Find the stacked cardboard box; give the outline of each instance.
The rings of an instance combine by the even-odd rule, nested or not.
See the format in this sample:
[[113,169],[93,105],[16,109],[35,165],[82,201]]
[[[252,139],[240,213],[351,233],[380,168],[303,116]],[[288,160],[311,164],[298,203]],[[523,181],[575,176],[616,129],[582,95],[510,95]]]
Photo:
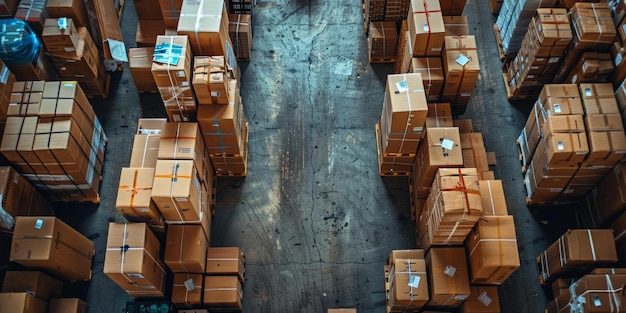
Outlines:
[[482,215],[482,203],[476,169],[464,168],[442,168],[438,170],[417,225],[417,231],[420,249],[428,249],[433,245],[462,245],[469,233]]
[[430,299],[427,304],[427,308],[438,309],[443,309],[452,311],[459,307],[470,295],[470,289],[467,264],[466,265],[465,249],[461,247],[432,247],[426,255],[426,264],[428,276]]
[[151,72],[152,62],[152,58],[154,54],[154,47],[144,47],[142,48],[133,48],[129,49],[129,67],[138,92],[142,93],[146,92],[155,93],[158,91],[157,86]]
[[[244,176],[247,174],[248,140],[248,124],[246,121],[241,98],[239,94],[239,88],[238,81],[230,77],[228,85],[228,104],[204,104],[199,106],[198,111],[198,122],[205,144],[205,151],[212,163],[217,176]],[[208,102],[213,101],[205,98],[203,102]]]
[[[154,48],[156,41],[157,35],[165,35],[166,27],[161,10],[161,4],[159,1],[139,0],[134,3],[138,19],[136,34],[136,39],[137,47],[143,48],[144,47],[149,47]],[[129,55],[129,63],[133,57]],[[176,26],[169,28],[175,30]],[[171,5],[171,1],[166,4]]]
[[145,223],[110,223],[109,226],[103,270],[104,274],[117,284],[133,297],[151,297],[155,298],[164,296],[167,272],[160,258],[161,245],[156,237]]
[[370,29],[368,37],[368,45],[369,61],[370,63],[389,62],[393,62],[395,61],[398,38],[398,34],[395,22],[370,22]]
[[502,46],[502,52],[506,55],[515,55],[521,47],[522,41],[527,31],[532,18],[535,14],[537,8],[554,8],[555,0],[504,0],[501,7],[500,12],[496,21]]
[[205,276],[204,280],[203,299],[203,303],[208,309],[242,311],[243,307],[242,298],[243,300],[243,292],[242,285],[237,276]]
[[403,73],[412,72],[409,69],[412,57],[411,54],[412,54],[409,50],[409,37],[408,24],[406,20],[401,21],[401,25],[398,37],[398,44],[396,48],[396,53],[394,65],[394,73],[398,74]]
[[442,13],[445,16],[458,16],[462,15],[466,4],[467,0],[439,0]]
[[[91,30],[90,22],[88,16],[84,1],[78,0],[47,0],[45,3],[45,10],[49,18],[60,18],[65,17],[73,20],[74,24],[78,27],[85,27],[89,30]],[[139,0],[135,2],[142,2]]]
[[568,52],[554,79],[554,82],[567,82],[566,78],[576,66],[584,52],[604,52],[608,51],[617,35],[616,29],[613,23],[610,10],[607,3],[586,3],[578,2],[570,10],[572,25],[574,32],[572,41],[568,47]]
[[389,21],[395,21],[405,19],[407,15],[408,9],[409,11],[410,0],[385,0],[386,4],[385,11],[384,20]]
[[414,171],[412,176],[415,179],[414,184],[417,199],[426,199],[439,168],[458,167],[463,166],[463,161],[462,150],[460,144],[460,136],[458,127],[428,128],[424,141],[418,150],[414,165]]
[[183,0],[181,10],[180,18],[178,22],[177,29],[178,35],[188,35],[191,48],[194,56],[208,55],[212,56],[234,54],[229,35],[229,22],[224,0],[208,0],[199,2],[195,1]]
[[445,79],[445,84],[442,93],[441,101],[452,103],[452,112],[460,114],[464,113],[469,101],[480,72],[480,67],[478,55],[476,49],[476,44],[474,36],[445,36],[445,41],[442,60],[443,64]]
[[428,103],[428,112],[425,124],[425,127],[427,130],[431,128],[453,127],[453,121],[451,108],[449,103]]
[[470,232],[466,245],[469,259],[471,283],[501,285],[516,269],[520,267],[520,261],[517,244],[513,215],[492,215],[490,216],[484,215],[477,223],[475,228]]
[[[176,30],[178,26],[181,13],[181,9],[183,4],[183,0],[159,0],[158,3],[160,8],[163,21],[166,29]],[[147,4],[153,4],[155,1],[143,0]]]
[[440,4],[438,0],[411,0],[410,6],[407,19],[409,31],[409,46],[413,56],[417,57],[428,56],[440,56],[444,47],[444,43],[445,29]]
[[15,223],[16,216],[45,216],[52,215],[52,208],[44,196],[16,171],[12,168],[8,166],[0,166],[0,193],[2,200],[2,206],[0,209],[0,229],[11,230]]
[[233,44],[233,49],[237,59],[249,61],[251,57],[252,37],[253,32],[252,29],[252,14],[229,14],[229,35]]
[[606,176],[586,197],[586,201],[589,212],[589,220],[596,225],[608,225],[626,209],[626,199],[624,190],[626,190],[626,163],[619,163]]
[[94,253],[94,243],[83,235],[55,217],[28,217],[18,216],[16,220],[12,242],[12,248],[9,257],[11,261],[30,268],[43,269],[66,280],[75,281],[87,281],[91,279],[91,273],[92,260]]
[[428,101],[438,101],[441,95],[444,86],[445,78],[441,58],[439,57],[421,57],[417,58],[412,58],[410,64],[408,72],[411,73],[421,73],[426,95]]
[[169,121],[196,121],[196,107],[193,92],[191,88],[191,71],[192,55],[187,36],[157,36],[157,43],[154,52],[151,70],[154,80],[162,98]]
[[[65,79],[78,81],[85,93],[91,97],[107,97],[110,81],[110,74],[107,73],[101,60],[97,48],[86,27],[75,28],[72,19],[46,19],[42,37],[46,47],[47,53],[61,78]],[[64,22],[68,25],[61,26]]]
[[578,62],[567,77],[565,81],[569,83],[575,84],[597,82],[608,82],[614,69],[613,60],[610,53],[584,52]]
[[384,20],[384,13],[386,4],[386,0],[365,0],[364,4],[366,12],[368,12],[369,18],[369,20],[374,21],[380,21]]
[[540,269],[540,281],[543,285],[550,283],[557,278],[572,277],[576,277],[587,272],[592,268],[596,267],[609,266],[617,261],[617,254],[614,240],[613,231],[609,229],[576,229],[568,231],[556,241],[549,246],[537,259]]
[[[206,257],[205,280],[210,285],[204,287],[205,305],[220,309],[236,308],[241,309],[242,290],[241,286],[244,282],[245,264],[245,259],[241,250],[237,247],[209,247],[207,253]],[[217,291],[220,285],[229,286],[223,290],[224,300],[220,299],[221,294]]]
[[95,39],[96,44],[102,53],[104,65],[107,71],[121,71],[123,68],[123,63],[128,61],[126,49],[122,35],[120,23],[116,8],[114,2],[105,0],[94,0],[93,5],[95,12],[96,21],[90,22],[93,27],[97,26],[97,31],[90,33]]
[[227,7],[229,14],[252,14],[253,9],[256,4],[256,0],[226,0],[227,6]]
[[464,167],[471,168],[476,168],[478,172],[488,172],[490,163],[488,159],[488,153],[485,148],[482,133],[463,133],[465,134],[460,134],[461,138],[461,148],[462,150]]
[[445,30],[445,36],[470,36],[469,29],[468,20],[466,16],[445,16],[444,14],[443,18]]
[[31,313],[47,313],[48,306],[46,302],[33,296],[27,292],[11,293],[13,292],[2,292],[0,295],[0,303],[4,304],[0,308],[0,313],[26,312]]
[[194,273],[174,273],[171,301],[176,307],[183,308],[188,308],[202,305],[203,285],[203,280],[204,276],[202,274]]
[[7,159],[37,188],[45,191],[45,195],[54,201],[78,201],[99,202],[98,191],[103,164],[106,136],[94,111],[79,85],[74,81],[21,83],[13,86],[19,100],[14,107],[19,112],[26,112],[25,116],[10,116],[7,120],[7,126],[0,149]]
[[386,288],[387,312],[403,312],[420,310],[429,301],[429,286],[423,250],[393,250],[388,258],[387,266],[389,269],[385,276],[387,284]]
[[623,311],[626,307],[623,300],[622,287],[626,282],[626,274],[588,274],[577,280],[569,287],[567,291],[559,295],[549,303],[545,311],[547,313],[555,313],[567,311],[580,312],[591,312],[595,311],[600,312]]
[[227,72],[227,65],[223,56],[218,56],[208,57],[198,56],[194,58],[194,64],[192,82],[193,90],[198,104],[201,105],[213,104],[228,105],[229,92],[228,92],[230,76]]
[[565,53],[566,48],[573,38],[569,18],[565,9],[536,9],[537,16],[532,17],[529,27],[530,31],[527,32],[522,42],[521,47],[515,58],[507,66],[506,78],[508,86],[509,98],[513,97],[533,95],[538,94],[544,84],[552,81]]
[[41,35],[45,19],[49,16],[48,15],[46,9],[46,0],[21,0],[18,6],[17,10],[15,14],[15,18],[22,20],[28,23],[31,28],[36,34]]
[[63,282],[58,280],[39,271],[6,271],[2,287],[2,292],[26,292],[46,302],[53,298],[57,298],[61,297],[63,288]]
[[88,304],[77,298],[58,298],[56,299],[51,299],[49,306],[49,313],[87,313],[87,305]]
[[424,132],[424,127],[428,109],[421,74],[417,73],[406,74],[388,75],[382,114],[380,121],[376,126],[377,132],[377,139],[379,166],[381,176],[396,173],[402,175],[410,175],[419,144]]
[[493,286],[476,286],[472,285],[470,288],[470,295],[466,300],[461,307],[461,313],[500,313],[500,307],[499,296],[497,287]]

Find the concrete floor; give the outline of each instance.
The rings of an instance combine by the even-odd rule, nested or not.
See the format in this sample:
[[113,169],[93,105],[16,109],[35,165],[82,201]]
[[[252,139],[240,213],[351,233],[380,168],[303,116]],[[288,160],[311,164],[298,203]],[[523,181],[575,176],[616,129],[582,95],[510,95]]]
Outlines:
[[[252,62],[241,64],[243,76],[241,93],[250,127],[248,178],[222,178],[218,180],[217,209],[212,231],[212,246],[240,246],[246,255],[246,281],[244,287],[244,312],[324,312],[327,308],[356,307],[359,312],[385,312],[383,266],[391,249],[416,248],[415,228],[409,216],[407,179],[402,177],[383,177],[378,176],[374,125],[381,113],[386,75],[393,71],[392,65],[369,65],[362,25],[360,0],[256,0]],[[527,209],[515,139],[525,122],[529,104],[509,104],[506,98],[492,27],[495,17],[490,14],[487,1],[469,0],[465,12],[477,41],[482,72],[464,118],[473,118],[475,130],[483,132],[487,149],[497,153],[496,178],[503,180],[509,212],[515,216],[522,266],[500,289],[502,312],[542,312],[549,300],[539,284],[535,257],[568,227],[575,226],[571,208]],[[129,297],[102,273],[105,242],[109,221],[124,221],[114,206],[120,169],[128,164],[137,118],[165,116],[158,95],[138,95],[127,70],[114,77],[111,96],[107,101],[92,101],[109,137],[99,206],[68,205],[57,208],[57,214],[96,242],[93,280],[90,285],[67,286],[66,295],[79,295],[88,301],[90,313],[123,312]],[[127,46],[134,46],[135,13],[132,0],[127,0],[122,23]]]

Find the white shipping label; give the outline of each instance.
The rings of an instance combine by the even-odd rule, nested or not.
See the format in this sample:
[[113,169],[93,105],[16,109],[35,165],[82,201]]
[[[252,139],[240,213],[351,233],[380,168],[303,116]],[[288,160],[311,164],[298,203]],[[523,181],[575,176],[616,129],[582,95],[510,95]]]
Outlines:
[[444,138],[441,142],[441,144],[443,148],[448,150],[452,150],[454,146],[454,141],[447,139]]
[[491,304],[492,300],[489,296],[486,291],[483,291],[478,297],[477,299],[485,306],[489,306]]
[[187,291],[192,291],[196,287],[192,279],[190,278],[184,282],[185,288],[186,286]]
[[178,202],[184,202],[188,201],[188,199],[183,197],[178,197],[174,199]]
[[[556,113],[561,113],[561,109],[560,104],[555,104],[554,103],[553,108]],[[550,112],[549,110],[548,112]]]
[[456,272],[456,268],[453,266],[449,265],[448,264],[444,270],[444,273],[449,276],[453,278]]
[[131,273],[127,274],[129,277],[134,278],[144,278],[144,276],[142,274],[138,273]]
[[72,47],[66,47],[63,49],[67,52],[72,52],[77,51]]
[[622,63],[623,58],[621,54],[617,54],[614,60],[615,67],[616,66],[617,66]]
[[37,229],[41,229],[43,226],[44,221],[41,219],[37,219],[35,223],[35,226],[33,226]]
[[595,307],[598,307],[602,306],[602,303],[599,297],[598,296],[594,296],[593,299],[593,303]]
[[149,209],[147,208],[139,208],[138,210],[141,212],[149,212]]
[[403,80],[398,82],[397,81],[396,86],[399,93],[400,91],[400,93],[408,91],[408,82],[405,80]]
[[585,88],[584,91],[585,96],[589,97],[593,96],[593,92],[592,91],[590,88]]
[[458,295],[453,298],[456,300],[460,300],[462,301],[467,299],[468,297],[468,295]]
[[6,84],[11,73],[7,66],[5,65],[4,64],[2,68],[0,71],[0,83],[5,84]]
[[560,151],[564,150],[565,149],[564,147],[564,143],[562,141],[558,141],[557,144],[557,150]]
[[573,76],[571,82],[573,84],[575,84],[577,81],[577,74],[576,74],[574,75]]
[[413,132],[420,133],[424,132],[423,131],[423,127],[414,127],[413,130]]
[[418,288],[420,283],[421,277],[417,276],[410,275],[409,280],[408,286],[414,288]]
[[462,54],[456,59],[456,63],[462,66],[465,66],[471,59],[466,56]]
[[428,23],[424,23],[423,26],[423,30],[427,32],[429,31],[429,27]]
[[220,97],[220,92],[211,92],[211,96],[214,97]]

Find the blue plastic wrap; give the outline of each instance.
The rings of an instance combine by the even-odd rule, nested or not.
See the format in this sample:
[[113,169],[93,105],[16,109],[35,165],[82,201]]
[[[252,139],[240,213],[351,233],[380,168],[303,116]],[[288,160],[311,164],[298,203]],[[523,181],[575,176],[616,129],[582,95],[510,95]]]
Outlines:
[[30,63],[37,57],[41,44],[35,33],[31,29],[26,22],[18,19],[0,19],[0,59],[9,64],[17,64]]

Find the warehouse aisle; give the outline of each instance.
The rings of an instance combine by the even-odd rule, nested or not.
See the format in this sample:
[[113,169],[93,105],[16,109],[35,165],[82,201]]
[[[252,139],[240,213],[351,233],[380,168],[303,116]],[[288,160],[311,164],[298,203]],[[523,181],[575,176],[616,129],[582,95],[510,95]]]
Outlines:
[[[369,64],[359,0],[328,1],[318,0],[256,0],[252,62],[241,64],[243,77],[241,90],[246,116],[250,124],[248,174],[245,179],[225,177],[218,178],[217,209],[212,228],[211,246],[240,246],[246,256],[246,281],[244,285],[244,312],[324,312],[327,308],[356,307],[359,312],[385,312],[385,300],[383,267],[391,250],[415,248],[415,227],[409,216],[407,177],[380,177],[378,173],[374,125],[381,114],[386,76],[394,70],[391,64]],[[569,208],[530,211],[526,206],[515,140],[525,122],[528,110],[524,104],[510,105],[507,101],[492,30],[494,20],[486,1],[468,1],[465,12],[470,22],[470,31],[476,38],[482,71],[465,118],[473,118],[475,130],[483,132],[487,151],[496,151],[498,164],[494,169],[496,178],[503,180],[509,212],[515,216],[522,267],[499,289],[503,312],[542,312],[548,302],[539,284],[535,257],[568,226],[574,226]],[[115,78],[110,100],[92,102],[110,138],[107,148],[100,207],[90,209],[69,207],[56,210],[61,217],[96,242],[93,280],[89,288],[79,285],[76,291],[86,296],[91,313],[123,312],[124,304],[132,299],[102,273],[104,251],[108,222],[124,220],[114,207],[120,168],[127,165],[138,117],[165,116],[158,95],[138,95],[127,70]],[[127,0],[122,25],[127,47],[133,47],[136,18],[132,1]]]

